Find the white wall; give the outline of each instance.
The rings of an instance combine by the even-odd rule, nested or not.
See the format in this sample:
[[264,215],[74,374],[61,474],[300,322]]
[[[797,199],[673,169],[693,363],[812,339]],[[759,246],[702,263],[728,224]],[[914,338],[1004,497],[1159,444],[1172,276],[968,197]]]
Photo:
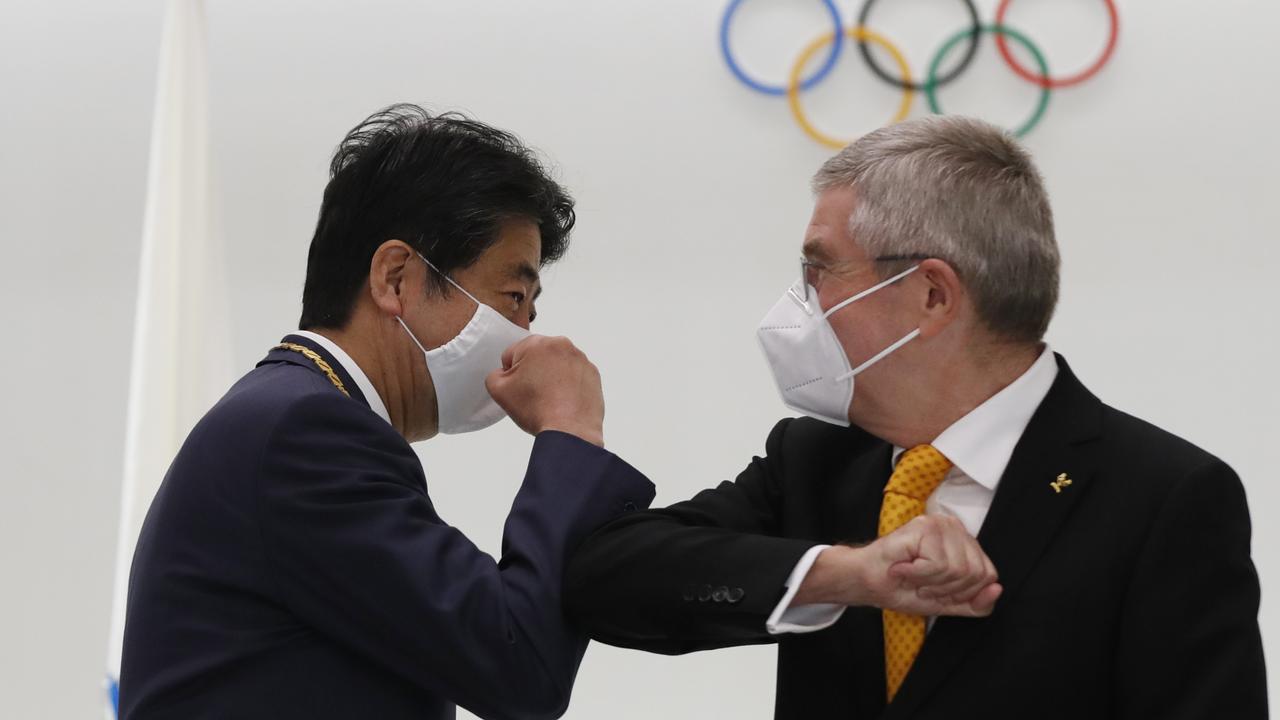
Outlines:
[[[347,128],[378,107],[403,99],[462,110],[516,131],[552,158],[579,200],[579,228],[570,257],[549,273],[538,329],[572,336],[605,374],[610,446],[655,479],[663,505],[737,473],[783,413],[753,339],[754,324],[791,278],[810,203],[806,179],[829,152],[799,134],[782,101],[754,95],[735,83],[717,54],[720,1],[520,2],[208,0],[217,196],[234,291],[234,357],[247,370],[296,320],[306,252],[331,151]],[[1280,7],[1265,0],[1129,0],[1121,4],[1123,31],[1116,59],[1095,82],[1054,95],[1044,124],[1027,139],[1052,190],[1064,260],[1063,299],[1049,339],[1103,399],[1193,440],[1229,461],[1244,477],[1255,519],[1255,556],[1264,584],[1262,619],[1275,681],[1280,660],[1280,608],[1269,592],[1280,580],[1280,528],[1267,521],[1280,504],[1272,469],[1278,465],[1275,292],[1280,146],[1273,134],[1280,49],[1271,38]],[[4,310],[0,547],[0,701],[12,718],[92,717],[97,714],[108,620],[130,336],[161,1],[3,0],[0,8],[0,305]],[[772,709],[773,650],[759,647],[668,659],[593,645],[585,662],[569,717],[769,717]],[[445,516],[493,552],[531,443],[506,423],[478,436],[435,440],[421,447],[433,496]],[[734,35],[749,68],[776,77],[825,20],[817,2],[750,0]],[[1078,69],[1102,45],[1102,4],[1021,0],[1009,19],[1041,43],[1054,69]],[[887,120],[896,99],[849,53],[828,82],[805,99],[817,123],[853,134]],[[1007,73],[989,41],[967,77],[942,93],[948,109],[1013,124],[1029,112],[1036,91]],[[900,0],[878,6],[874,25],[899,42],[918,73],[942,37],[965,23],[960,2]],[[838,1],[848,18],[857,3]]]

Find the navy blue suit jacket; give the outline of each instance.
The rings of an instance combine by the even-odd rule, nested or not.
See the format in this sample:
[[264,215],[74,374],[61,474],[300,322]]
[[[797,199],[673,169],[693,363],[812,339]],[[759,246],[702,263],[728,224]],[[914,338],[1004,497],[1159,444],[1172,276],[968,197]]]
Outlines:
[[550,718],[563,714],[587,639],[568,624],[561,610],[561,578],[569,553],[590,531],[627,511],[648,506],[653,484],[614,455],[570,435],[547,431],[536,438],[525,479],[507,519],[500,562],[485,554],[435,512],[418,458],[402,437],[370,409],[353,381],[325,350],[303,337],[285,338],[312,348],[336,369],[352,397],[342,395],[311,361],[295,351],[274,350],[198,423],[177,455],[149,511],[136,550],[130,580],[119,705],[122,718],[452,718],[458,704],[485,718]]

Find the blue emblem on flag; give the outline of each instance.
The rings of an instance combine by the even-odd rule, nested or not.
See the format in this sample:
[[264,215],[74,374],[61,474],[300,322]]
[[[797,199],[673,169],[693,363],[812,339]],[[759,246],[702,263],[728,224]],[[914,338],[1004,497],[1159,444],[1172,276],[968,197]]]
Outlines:
[[118,720],[119,714],[118,705],[119,707],[119,685],[116,679],[108,675],[107,680],[107,692],[113,719],[114,717]]

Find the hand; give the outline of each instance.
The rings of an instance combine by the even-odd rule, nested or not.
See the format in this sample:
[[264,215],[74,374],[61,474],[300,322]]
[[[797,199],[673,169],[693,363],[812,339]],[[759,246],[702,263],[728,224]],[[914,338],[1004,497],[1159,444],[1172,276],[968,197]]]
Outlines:
[[989,615],[1002,591],[994,566],[978,544],[959,521],[952,517],[927,515],[916,518],[894,532],[864,547],[833,547],[821,553],[797,594],[793,604],[836,603],[848,605],[868,605],[919,616],[947,615],[977,617]]
[[566,338],[533,335],[513,345],[504,352],[502,359],[503,369],[492,372],[486,379],[486,387],[493,398],[523,430],[534,435],[549,430],[566,432],[601,447],[604,443],[603,436],[604,403],[599,372],[586,356]]
[[918,516],[896,531],[861,549],[869,559],[868,572],[864,577],[865,586],[871,593],[872,605],[912,615],[925,616],[951,615],[971,617],[988,616],[1002,591],[995,568],[977,542],[953,516]]

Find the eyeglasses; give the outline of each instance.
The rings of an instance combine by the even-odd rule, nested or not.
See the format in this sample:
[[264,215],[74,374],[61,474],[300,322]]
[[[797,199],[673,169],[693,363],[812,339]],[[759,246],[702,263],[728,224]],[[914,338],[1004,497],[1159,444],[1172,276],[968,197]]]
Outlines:
[[[819,273],[829,269],[827,265],[809,260],[802,256],[800,260],[800,278],[796,285],[791,288],[789,292],[800,302],[807,305],[813,292],[817,288]],[[934,258],[934,255],[914,254],[886,255],[873,258],[872,262],[894,262],[921,261]]]

